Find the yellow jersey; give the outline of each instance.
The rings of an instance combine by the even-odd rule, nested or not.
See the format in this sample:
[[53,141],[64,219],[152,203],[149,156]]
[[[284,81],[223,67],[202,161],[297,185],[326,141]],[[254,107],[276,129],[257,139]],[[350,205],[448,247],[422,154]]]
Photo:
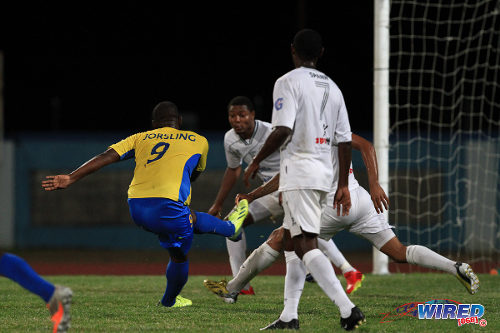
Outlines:
[[110,146],[119,154],[121,160],[135,157],[135,165],[134,176],[128,190],[128,198],[135,198],[162,197],[189,205],[191,200],[191,183],[190,178],[194,170],[203,171],[206,166],[208,147],[208,142],[206,138],[194,132],[178,130],[171,127],[164,127],[132,135],[121,141]]

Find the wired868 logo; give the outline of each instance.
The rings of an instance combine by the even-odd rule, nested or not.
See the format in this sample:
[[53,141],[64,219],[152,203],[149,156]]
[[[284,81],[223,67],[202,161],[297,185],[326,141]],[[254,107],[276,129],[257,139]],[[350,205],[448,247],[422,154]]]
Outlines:
[[403,317],[408,316],[420,319],[452,319],[457,320],[457,324],[459,327],[467,324],[477,324],[482,327],[487,325],[486,319],[482,319],[485,312],[484,306],[480,304],[464,304],[451,300],[431,300],[424,303],[422,302],[415,302],[407,303],[397,307],[392,311],[388,313],[384,313],[385,316],[382,318],[381,323],[387,323]]
[[459,327],[465,324],[472,324],[470,323],[478,324],[483,327],[487,325],[486,319],[480,319],[484,314],[485,310],[483,305],[479,304],[469,304],[437,303],[439,302],[433,303],[427,302],[424,304],[418,304],[418,319],[456,319]]

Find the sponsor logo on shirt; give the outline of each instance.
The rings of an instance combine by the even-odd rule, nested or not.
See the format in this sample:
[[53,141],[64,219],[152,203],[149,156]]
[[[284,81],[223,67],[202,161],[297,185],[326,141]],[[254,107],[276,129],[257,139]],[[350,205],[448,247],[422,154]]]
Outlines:
[[326,75],[322,74],[318,74],[313,72],[309,72],[310,77],[313,78],[317,78],[325,80],[329,79],[328,78]]
[[275,101],[274,105],[276,110],[278,110],[282,109],[283,105],[283,98],[279,98]]
[[329,139],[331,138],[316,138],[315,141],[316,144],[327,144],[329,145],[331,140]]

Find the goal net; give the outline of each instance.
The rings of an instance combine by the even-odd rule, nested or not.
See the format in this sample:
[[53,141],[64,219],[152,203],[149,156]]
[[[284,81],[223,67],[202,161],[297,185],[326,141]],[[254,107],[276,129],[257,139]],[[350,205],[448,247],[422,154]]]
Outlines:
[[[403,244],[417,244],[426,246],[445,256],[470,263],[480,272],[486,272],[493,268],[500,268],[500,66],[500,0],[394,0],[390,3],[389,134],[389,172],[391,208],[389,218]],[[411,266],[412,271],[419,270]]]

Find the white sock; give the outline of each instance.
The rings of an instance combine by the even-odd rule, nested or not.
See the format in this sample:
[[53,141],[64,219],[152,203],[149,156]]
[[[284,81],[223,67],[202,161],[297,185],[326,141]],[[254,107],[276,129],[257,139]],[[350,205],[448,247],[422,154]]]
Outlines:
[[[241,240],[236,242],[230,240],[226,237],[226,243],[229,256],[229,260],[233,276],[234,278],[240,269],[241,266],[244,262],[246,258],[246,239],[245,234],[243,229],[241,233],[242,236]],[[250,284],[246,284],[242,289],[249,289]]]
[[308,270],[328,297],[339,307],[340,313],[342,318],[346,318],[351,315],[351,311],[354,305],[347,296],[334,272],[333,268],[329,261],[319,249],[314,249],[307,252],[303,257],[303,261]]
[[235,277],[228,283],[226,287],[229,292],[240,292],[254,277],[274,263],[279,256],[279,252],[271,248],[267,243],[263,243],[256,249],[250,255],[241,266]]
[[342,270],[343,275],[344,274],[350,271],[356,271],[345,258],[339,250],[333,241],[333,238],[327,241],[318,237],[318,247],[333,263],[337,267]]
[[408,263],[413,264],[419,265],[425,267],[444,271],[452,274],[456,274],[455,262],[448,259],[427,248],[423,246],[417,245],[411,245],[407,246],[406,253],[406,259]]
[[294,251],[285,251],[286,266],[286,270],[284,294],[284,308],[280,316],[280,319],[285,322],[289,322],[293,319],[298,319],[298,306],[305,282],[306,270],[304,265],[300,259],[295,253]]

